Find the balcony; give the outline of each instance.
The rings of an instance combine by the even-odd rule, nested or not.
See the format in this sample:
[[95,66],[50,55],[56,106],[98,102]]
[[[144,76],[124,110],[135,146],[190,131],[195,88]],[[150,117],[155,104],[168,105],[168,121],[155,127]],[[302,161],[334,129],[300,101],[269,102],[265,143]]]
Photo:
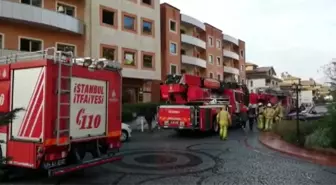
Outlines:
[[235,60],[239,60],[239,55],[238,54],[228,50],[226,50],[224,48],[223,52],[223,56],[226,57],[231,58]]
[[224,66],[224,73],[231,73],[229,74],[239,75],[240,73],[241,72],[237,69],[232,67],[226,66]]
[[231,42],[232,43],[238,46],[239,46],[239,40],[229,35],[225,35],[224,33],[223,40],[226,41]]
[[49,27],[49,28],[58,29],[78,34],[84,34],[84,28],[85,26],[83,22],[73,17],[53,11],[45,9],[24,4],[1,0],[0,3],[0,19],[5,19],[10,20],[21,21],[26,23]]
[[200,58],[192,57],[193,56],[182,55],[182,63],[196,66],[203,68],[207,68],[206,67],[207,62],[204,60]]
[[202,22],[194,18],[184,14],[181,14],[181,22],[190,24],[199,28],[203,30],[204,32],[206,29],[205,24]]
[[192,36],[184,34],[181,34],[181,39],[182,43],[185,43],[195,46],[205,49],[206,49],[206,42],[202,40]]

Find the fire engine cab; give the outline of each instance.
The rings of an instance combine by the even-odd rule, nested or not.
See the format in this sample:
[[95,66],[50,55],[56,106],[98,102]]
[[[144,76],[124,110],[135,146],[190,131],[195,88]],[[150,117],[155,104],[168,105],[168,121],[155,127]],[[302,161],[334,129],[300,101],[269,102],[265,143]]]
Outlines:
[[121,121],[121,68],[118,62],[103,59],[81,58],[74,57],[71,52],[64,52],[58,51],[54,48],[49,48],[43,51],[17,54],[0,58],[0,112],[8,112],[16,108],[24,108],[25,110],[18,113],[8,126],[0,127],[0,157],[9,159],[5,165],[11,167],[34,169],[42,169],[48,171],[50,176],[54,176],[122,159],[116,155],[120,147]]
[[206,78],[202,78],[198,76],[184,74],[182,75],[169,75],[165,83],[161,85],[161,98],[171,104],[169,105],[163,105],[158,107],[158,123],[160,127],[180,130],[187,129],[206,131],[212,130],[216,132],[218,131],[218,126],[216,123],[216,115],[222,105],[227,105],[229,113],[231,114],[233,126],[241,125],[241,122],[246,121],[246,114],[247,108],[243,103],[243,99],[244,93],[238,84],[228,84],[214,79]]

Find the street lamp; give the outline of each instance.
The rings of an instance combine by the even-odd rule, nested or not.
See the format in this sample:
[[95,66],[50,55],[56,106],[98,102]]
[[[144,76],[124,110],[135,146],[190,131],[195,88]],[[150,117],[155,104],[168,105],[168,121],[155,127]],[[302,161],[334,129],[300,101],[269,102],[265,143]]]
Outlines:
[[297,128],[296,128],[298,143],[300,140],[300,133],[299,116],[300,111],[299,106],[299,94],[302,88],[301,81],[300,79],[298,83],[299,84],[293,83],[292,85],[292,89],[296,95],[296,124]]

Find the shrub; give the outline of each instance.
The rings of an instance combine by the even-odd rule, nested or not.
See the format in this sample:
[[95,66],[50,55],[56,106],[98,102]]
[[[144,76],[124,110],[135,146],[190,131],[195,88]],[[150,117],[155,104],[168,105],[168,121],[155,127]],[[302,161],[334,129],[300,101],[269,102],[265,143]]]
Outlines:
[[332,143],[332,141],[329,135],[330,135],[330,128],[319,128],[312,133],[306,137],[305,142],[305,147],[312,148],[317,148],[315,147],[321,148],[319,147],[326,148],[330,148]]
[[305,138],[309,135],[313,133],[316,129],[320,127],[320,126],[319,122],[313,121],[306,122],[300,121],[299,126],[300,136],[298,139],[297,132],[297,127],[296,120],[284,120],[279,123],[280,124],[274,126],[273,131],[274,132],[280,136],[286,141],[290,143],[296,144],[302,146],[303,146],[305,142]]

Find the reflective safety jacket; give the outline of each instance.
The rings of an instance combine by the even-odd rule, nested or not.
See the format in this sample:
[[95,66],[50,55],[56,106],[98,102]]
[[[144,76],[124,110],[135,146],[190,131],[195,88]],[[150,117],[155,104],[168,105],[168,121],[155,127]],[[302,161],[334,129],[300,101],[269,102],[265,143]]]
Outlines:
[[230,122],[230,115],[228,111],[222,110],[217,114],[217,122],[222,126],[228,126]]
[[264,115],[266,119],[273,119],[275,114],[275,110],[273,108],[267,107],[265,111],[264,110]]

